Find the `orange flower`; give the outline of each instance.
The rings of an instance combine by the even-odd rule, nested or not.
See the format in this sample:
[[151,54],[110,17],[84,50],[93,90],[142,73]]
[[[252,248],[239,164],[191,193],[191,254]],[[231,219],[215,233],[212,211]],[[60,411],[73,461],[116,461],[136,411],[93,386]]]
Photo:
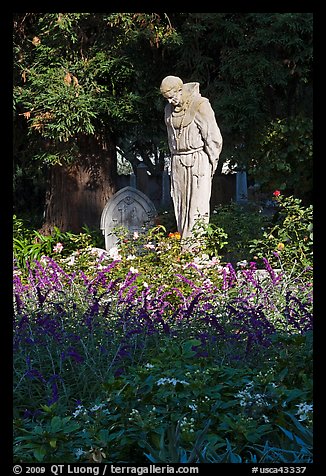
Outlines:
[[280,251],[282,251],[285,247],[284,243],[280,242],[277,246],[277,249]]
[[179,232],[174,232],[176,233],[169,233],[168,236],[170,238],[177,239],[181,239],[181,236]]

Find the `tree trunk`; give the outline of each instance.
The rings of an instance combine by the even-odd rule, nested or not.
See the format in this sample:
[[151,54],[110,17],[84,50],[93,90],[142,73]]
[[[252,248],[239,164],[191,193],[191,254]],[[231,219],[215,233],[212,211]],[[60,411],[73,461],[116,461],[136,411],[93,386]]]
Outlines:
[[79,233],[86,224],[90,228],[99,228],[102,211],[107,201],[116,192],[117,164],[115,143],[106,143],[97,137],[83,138],[80,142],[80,154],[73,164],[67,165],[55,165],[50,169],[49,186],[46,194],[45,215],[45,221],[40,231],[44,234],[50,234],[55,226],[64,232],[68,231]]

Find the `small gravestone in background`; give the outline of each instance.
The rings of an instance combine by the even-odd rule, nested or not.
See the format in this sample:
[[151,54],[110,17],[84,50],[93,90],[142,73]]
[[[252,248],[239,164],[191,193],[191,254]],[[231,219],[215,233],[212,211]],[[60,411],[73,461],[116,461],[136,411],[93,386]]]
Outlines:
[[247,202],[248,200],[248,194],[247,179],[247,175],[246,171],[238,171],[236,174],[236,202],[240,203]]
[[154,218],[156,215],[156,210],[150,199],[143,193],[139,190],[129,186],[120,190],[109,199],[102,212],[100,227],[105,238],[105,249],[108,250],[117,244],[117,238],[113,231],[117,227],[124,227],[128,229],[131,235],[135,232],[141,233],[154,224]]

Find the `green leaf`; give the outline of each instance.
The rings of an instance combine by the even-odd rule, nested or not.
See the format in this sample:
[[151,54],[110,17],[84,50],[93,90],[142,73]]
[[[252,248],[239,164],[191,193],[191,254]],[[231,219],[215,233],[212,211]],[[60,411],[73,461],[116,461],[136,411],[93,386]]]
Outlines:
[[107,429],[101,429],[99,432],[99,438],[101,441],[101,445],[102,443],[104,447],[105,446],[108,444],[109,440],[109,430]]
[[186,357],[190,357],[196,354],[196,353],[193,349],[192,351],[192,347],[200,346],[201,345],[201,341],[198,339],[192,339],[190,340],[185,342],[182,347],[182,354]]
[[34,449],[33,454],[37,461],[42,462],[47,452],[43,446],[41,446]]
[[60,431],[62,428],[62,419],[58,416],[54,416],[51,421],[51,431],[54,433]]
[[293,433],[279,425],[278,425],[279,427],[284,433],[291,441],[294,441],[294,437]]

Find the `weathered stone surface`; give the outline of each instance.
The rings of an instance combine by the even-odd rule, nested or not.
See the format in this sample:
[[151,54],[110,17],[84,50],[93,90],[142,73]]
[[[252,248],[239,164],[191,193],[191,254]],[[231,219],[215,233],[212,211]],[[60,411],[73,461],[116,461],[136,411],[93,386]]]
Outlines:
[[165,122],[167,129],[169,147],[171,154],[171,195],[173,202],[178,231],[182,240],[192,237],[193,228],[197,221],[209,222],[212,179],[217,167],[223,143],[221,133],[216,121],[215,114],[208,99],[201,96],[198,82],[184,84],[180,77],[168,76],[161,83],[160,90],[163,96],[167,99],[168,103],[165,108]]
[[129,186],[120,190],[113,196],[109,200],[103,210],[101,218],[100,228],[105,237],[105,248],[108,250],[115,246],[117,241],[117,237],[114,233],[114,229],[118,227],[124,227],[129,230],[131,235],[135,232],[141,233],[154,224],[154,218],[156,215],[156,211],[155,207],[149,198],[139,190]]

